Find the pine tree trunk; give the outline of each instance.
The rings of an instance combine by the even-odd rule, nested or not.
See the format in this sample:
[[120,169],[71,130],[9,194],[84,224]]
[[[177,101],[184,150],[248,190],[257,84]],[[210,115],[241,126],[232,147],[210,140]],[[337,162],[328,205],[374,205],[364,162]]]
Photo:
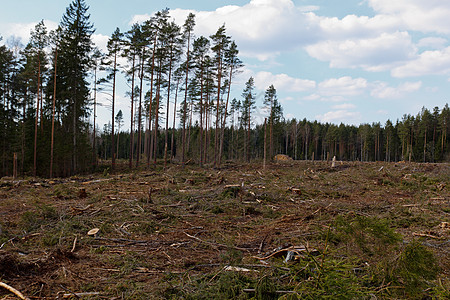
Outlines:
[[114,120],[115,116],[115,87],[116,69],[117,55],[115,52],[114,57],[114,61],[113,78],[113,82],[112,101],[112,118],[111,145],[111,149],[112,161],[111,170],[115,170],[115,137],[114,132],[115,124]]
[[182,165],[184,169],[185,159],[186,139],[185,133],[186,129],[186,119],[187,101],[188,85],[189,65],[189,61],[190,55],[189,57],[190,51],[190,31],[188,34],[187,44],[186,65],[186,69],[185,90],[185,94],[183,108],[183,118],[182,139]]
[[223,151],[224,135],[226,123],[227,114],[229,101],[231,88],[232,78],[233,72],[233,68],[232,65],[230,69],[229,82],[227,94],[227,97],[224,114],[223,121],[221,129],[220,145],[219,149],[219,153],[218,166],[222,165],[221,164],[222,154]]
[[149,140],[147,141],[149,150],[147,154],[147,167],[151,166],[150,165],[150,161],[153,153],[153,137],[150,138],[151,134],[152,126],[152,122],[153,106],[152,108],[153,100],[153,89],[154,77],[155,57],[157,41],[157,37],[155,34],[155,38],[153,42],[154,44],[152,55],[151,80],[150,78],[150,98],[148,115],[149,119],[148,123],[149,129]]
[[40,94],[40,70],[41,64],[39,58],[38,67],[38,77],[37,96],[36,110],[35,123],[35,127],[34,146],[34,159],[33,174],[34,178],[36,176],[37,168],[37,142],[38,122],[39,112],[40,98],[39,100]]
[[203,88],[204,90],[203,83],[203,61],[201,66],[201,70],[200,93],[200,126],[199,145],[199,154],[200,158],[199,163],[202,168],[203,165],[203,114],[204,116],[203,111],[204,110],[203,103]]
[[139,167],[140,158],[141,154],[141,135],[142,129],[141,131],[142,115],[142,94],[144,71],[144,62],[145,46],[142,52],[142,53],[140,69],[140,79],[139,98],[138,113],[137,132],[138,130],[137,136],[136,157],[136,168]]
[[170,54],[169,71],[168,86],[167,97],[166,114],[165,135],[165,139],[164,158],[164,168],[166,168],[167,162],[168,141],[168,133],[169,127],[168,129],[169,119],[170,97],[171,82],[172,68],[172,53]]
[[180,78],[177,81],[175,97],[174,105],[173,122],[171,137],[171,162],[174,157],[174,140],[176,121],[177,103],[178,91]]
[[129,158],[129,166],[130,170],[132,168],[133,158],[133,154],[134,134],[134,114],[133,116],[134,110],[134,91],[135,71],[135,52],[133,52],[132,73],[132,78],[131,99],[131,108],[130,112],[131,116],[130,115],[131,122],[130,127],[130,131]]
[[250,139],[251,121],[251,116],[250,111],[251,109],[249,105],[248,110],[248,122],[247,139],[247,162],[250,162]]
[[[54,76],[54,83],[53,96],[52,111],[52,115],[51,136],[51,145],[50,164],[50,168],[49,177],[52,178],[53,176],[53,170],[54,150],[54,129],[55,113],[56,93],[56,84],[57,64],[57,48],[55,49]],[[95,105],[94,107],[94,137],[95,135]],[[95,152],[95,137],[94,139],[94,154]],[[94,97],[94,106],[95,104],[95,95]]]
[[[217,90],[217,96],[216,115],[215,134],[214,155],[214,165],[217,167],[218,138],[219,118],[220,103],[221,85],[222,65],[221,59],[219,57],[218,72],[218,82],[217,80],[218,85]],[[220,52],[219,50],[218,56],[220,57]]]
[[160,97],[161,81],[162,71],[160,70],[158,71],[157,86],[156,100],[155,115],[154,131],[153,142],[153,146],[154,144],[153,151],[154,159],[153,163],[156,168],[157,159],[157,155],[158,141],[157,137],[158,137],[159,117]]
[[264,123],[264,149],[263,164],[263,168],[265,171],[266,167],[266,152],[267,152],[266,150],[267,146],[266,148],[267,132],[267,118],[265,118]]

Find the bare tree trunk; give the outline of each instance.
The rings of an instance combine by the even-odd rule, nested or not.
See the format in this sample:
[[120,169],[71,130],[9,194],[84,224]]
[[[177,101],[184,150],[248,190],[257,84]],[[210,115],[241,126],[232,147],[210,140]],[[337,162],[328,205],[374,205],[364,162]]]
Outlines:
[[115,126],[114,122],[115,114],[115,86],[116,70],[117,56],[117,52],[115,52],[114,57],[114,61],[113,78],[113,82],[112,101],[112,127],[111,136],[111,146],[112,160],[111,169],[114,170],[115,168],[115,141],[114,130]]
[[200,166],[203,166],[203,114],[204,116],[203,111],[204,110],[203,103],[203,77],[203,62],[201,67],[201,71],[200,94],[200,126],[199,145],[199,152],[200,160],[199,162]]
[[178,77],[176,88],[175,99],[174,104],[173,123],[171,137],[171,162],[174,157],[174,140],[176,121],[177,103],[178,92],[179,84],[180,79]]
[[134,132],[133,128],[134,124],[134,114],[133,116],[134,110],[134,91],[135,71],[135,52],[133,52],[132,74],[132,80],[131,101],[131,111],[130,109],[131,117],[130,132],[129,159],[129,166],[130,170],[132,168],[133,158],[133,152],[134,136]]
[[[56,65],[58,57],[58,50],[56,47],[55,52],[55,73],[53,79],[53,94],[52,115],[52,139],[50,149],[50,178],[54,177],[53,176],[53,149],[55,137],[55,114],[56,94]],[[94,134],[95,132],[95,118],[94,120]],[[95,99],[94,102],[95,104]],[[95,150],[95,145],[94,148]]]
[[191,132],[193,116],[193,105],[191,100],[190,105],[190,109],[189,124],[188,129],[187,144],[187,148],[186,148],[189,154],[190,146],[191,136]]
[[142,90],[143,86],[144,68],[144,60],[145,46],[142,52],[142,53],[140,69],[140,82],[139,95],[138,116],[137,128],[138,132],[137,136],[136,157],[136,167],[139,167],[140,156],[141,154],[141,137],[142,109],[142,94],[143,94]]
[[[217,160],[218,140],[219,116],[220,104],[221,84],[222,66],[221,59],[219,59],[218,72],[218,79],[217,83],[218,83],[217,91],[217,95],[216,116],[215,133],[214,154],[214,166],[218,167],[217,166]],[[219,51],[219,56],[221,55]]]
[[147,167],[151,166],[150,165],[150,161],[153,153],[153,138],[151,137],[152,123],[152,116],[153,110],[152,106],[153,102],[153,91],[154,73],[155,57],[157,40],[157,36],[155,34],[154,45],[152,55],[152,60],[150,90],[150,99],[148,115],[149,121],[148,120],[149,132],[149,136],[148,145],[149,151],[147,154]]
[[25,151],[25,130],[26,110],[26,102],[28,95],[28,88],[26,85],[25,92],[23,103],[23,110],[22,129],[22,136],[21,155],[21,174],[23,177],[24,173],[24,169]]
[[168,83],[167,100],[166,111],[165,138],[164,158],[164,168],[166,168],[167,162],[168,141],[168,130],[169,118],[170,98],[171,81],[172,69],[172,52],[170,56],[171,56],[169,64],[169,72]]
[[38,124],[39,112],[40,98],[39,100],[40,94],[40,67],[41,65],[40,60],[39,58],[38,67],[38,78],[37,97],[35,123],[35,127],[34,146],[34,161],[33,172],[33,176],[36,176],[37,168],[37,140]]
[[189,57],[190,51],[190,33],[189,31],[187,42],[186,66],[186,71],[185,92],[184,102],[183,113],[183,118],[182,139],[182,165],[184,169],[185,159],[186,139],[185,135],[186,125],[186,119],[187,101],[188,85],[189,65],[189,61],[190,55]]
[[265,171],[266,167],[266,148],[267,132],[267,118],[265,118],[264,123],[264,149],[263,164],[263,168]]
[[251,121],[251,116],[250,111],[251,109],[249,105],[248,112],[248,122],[247,139],[247,162],[250,162],[250,139]]
[[[49,177],[52,178],[53,176],[53,170],[54,150],[54,130],[55,112],[56,92],[56,84],[57,64],[57,48],[55,49],[54,76],[54,85],[53,94],[52,113],[52,117],[51,138],[51,144],[50,165],[50,172]],[[94,154],[95,152],[95,95],[94,97]]]
[[154,162],[153,161],[154,165],[156,168],[157,158],[157,152],[158,142],[157,137],[158,133],[159,121],[159,116],[160,98],[161,80],[162,72],[160,69],[158,73],[157,84],[156,102],[155,113],[154,134],[153,140],[154,150],[153,148]]
[[224,114],[222,126],[221,131],[220,144],[219,151],[218,166],[222,165],[221,164],[222,155],[223,149],[224,135],[226,123],[227,114],[229,101],[231,88],[232,77],[233,71],[233,67],[231,66],[229,78],[229,82],[228,86],[227,97]]

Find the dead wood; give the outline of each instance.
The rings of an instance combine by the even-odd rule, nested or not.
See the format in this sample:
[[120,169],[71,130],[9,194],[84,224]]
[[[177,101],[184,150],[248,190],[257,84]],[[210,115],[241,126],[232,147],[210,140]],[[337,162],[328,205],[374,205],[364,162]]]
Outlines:
[[202,243],[217,247],[228,248],[230,248],[242,251],[250,251],[250,249],[233,246],[226,245],[224,244],[216,243],[205,241],[197,237],[191,235],[185,232],[184,233],[185,235]]
[[[298,292],[294,291],[288,291],[278,290],[276,291],[275,292],[275,293],[280,294],[295,294],[299,295]],[[256,291],[256,289],[243,289],[243,292],[250,293],[255,293]]]
[[434,239],[442,239],[442,238],[437,236],[423,233],[418,233],[414,232],[413,235],[416,236],[422,237],[426,237]]
[[100,292],[81,292],[79,293],[73,293],[63,294],[62,297],[63,299],[70,298],[74,296],[78,298],[84,297],[87,296],[95,296],[100,295]]
[[9,285],[5,283],[1,282],[0,283],[0,287],[2,287],[6,289],[12,293],[14,294],[21,299],[26,300],[30,300],[29,298],[24,296],[21,292]]

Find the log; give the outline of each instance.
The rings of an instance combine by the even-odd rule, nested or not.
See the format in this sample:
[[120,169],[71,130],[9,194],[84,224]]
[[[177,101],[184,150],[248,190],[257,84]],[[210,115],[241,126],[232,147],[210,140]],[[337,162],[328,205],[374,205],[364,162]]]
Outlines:
[[14,294],[21,299],[26,300],[30,300],[29,298],[24,296],[21,292],[10,286],[5,283],[1,282],[0,283],[0,287],[2,287],[6,289],[12,293]]

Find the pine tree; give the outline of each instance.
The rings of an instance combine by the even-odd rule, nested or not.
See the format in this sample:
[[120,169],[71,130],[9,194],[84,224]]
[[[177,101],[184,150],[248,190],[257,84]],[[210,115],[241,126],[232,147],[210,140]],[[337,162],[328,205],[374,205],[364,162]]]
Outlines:
[[[197,97],[199,116],[199,125],[200,129],[199,136],[199,164],[202,166],[204,162],[203,152],[204,150],[203,140],[204,140],[203,134],[205,113],[206,93],[206,89],[205,89],[207,78],[206,79],[207,71],[206,72],[207,66],[208,53],[210,49],[209,46],[210,44],[208,39],[202,36],[193,41],[193,45],[192,56],[194,76],[191,80],[191,84],[195,85],[197,90],[195,93],[191,93],[190,97]],[[186,116],[186,111],[183,111],[183,117],[182,122],[184,125]],[[183,106],[187,108],[187,103]],[[188,89],[191,91],[193,89]]]
[[[54,143],[55,123],[55,119],[56,97],[56,91],[57,69],[57,64],[58,52],[59,42],[61,33],[61,29],[59,26],[58,29],[50,33],[51,39],[54,46],[54,58],[53,88],[52,105],[51,138],[50,162],[50,166],[49,177],[52,178],[53,176],[54,148]],[[95,125],[95,119],[94,121],[94,127]]]
[[228,49],[226,49],[225,58],[225,63],[228,70],[229,77],[227,87],[227,97],[225,106],[224,111],[223,120],[221,128],[220,144],[219,149],[218,166],[220,166],[222,157],[224,139],[225,129],[228,112],[228,107],[231,89],[232,80],[235,75],[238,74],[240,68],[243,67],[242,61],[237,57],[238,53],[237,46],[235,42],[233,41]]
[[173,22],[170,22],[163,27],[162,32],[163,37],[167,55],[168,63],[167,61],[168,66],[167,73],[168,71],[167,82],[167,90],[166,113],[165,135],[164,152],[164,167],[166,167],[167,161],[168,142],[169,120],[169,115],[170,101],[172,82],[172,70],[174,69],[174,65],[178,60],[181,53],[181,42],[182,44],[180,27]]
[[126,70],[126,75],[129,81],[131,81],[131,91],[129,92],[131,100],[130,111],[130,118],[131,122],[130,127],[130,134],[129,157],[129,168],[132,169],[133,157],[134,135],[134,114],[135,90],[136,90],[135,83],[135,77],[137,70],[136,61],[139,56],[141,46],[143,42],[142,40],[143,38],[141,28],[141,26],[135,23],[130,30],[125,34],[125,42],[124,40],[125,48],[123,54],[131,64],[130,68]]
[[35,27],[35,30],[31,32],[31,35],[29,45],[30,50],[34,58],[35,62],[37,62],[37,94],[36,107],[35,122],[34,145],[34,155],[33,172],[33,176],[36,176],[37,168],[37,149],[38,127],[39,114],[41,114],[41,127],[42,125],[42,113],[43,109],[42,100],[42,89],[43,73],[46,63],[46,55],[44,50],[48,43],[47,29],[42,19]]
[[60,101],[59,106],[59,110],[62,114],[61,118],[66,132],[65,136],[71,136],[72,142],[70,146],[65,154],[71,156],[71,164],[70,172],[65,173],[74,173],[85,167],[86,161],[83,160],[86,156],[88,148],[87,144],[85,131],[87,127],[85,121],[89,114],[89,86],[87,79],[91,61],[90,55],[93,48],[91,37],[95,30],[89,20],[90,16],[87,12],[89,8],[86,4],[84,0],[74,0],[67,8],[60,25],[62,29],[58,65],[57,88],[57,97]]
[[195,24],[195,15],[192,13],[190,13],[187,18],[183,26],[184,31],[183,32],[183,36],[186,42],[186,60],[185,64],[186,68],[185,77],[186,75],[185,84],[185,95],[183,104],[182,133],[182,162],[183,168],[185,163],[186,141],[186,120],[187,106],[188,84],[189,73],[190,61],[190,50],[191,38],[192,34]]
[[251,154],[250,151],[251,147],[250,146],[251,122],[252,124],[251,118],[253,110],[256,108],[255,103],[254,84],[254,80],[251,76],[247,82],[246,81],[245,87],[242,94],[243,99],[242,108],[242,123],[246,125],[247,129],[247,138],[245,146],[245,151],[248,163],[250,161]]
[[115,160],[116,156],[115,151],[115,128],[114,124],[115,114],[116,83],[116,77],[118,70],[117,58],[120,54],[123,35],[117,27],[108,41],[107,46],[108,53],[107,53],[102,61],[102,69],[107,72],[106,78],[102,78],[99,82],[105,83],[109,83],[112,85],[111,98],[111,112],[112,110],[111,121],[112,125],[111,132],[111,148],[112,162],[111,169],[114,170],[115,168]]
[[211,50],[215,53],[214,60],[214,66],[216,73],[216,84],[217,88],[216,105],[215,135],[214,152],[214,165],[217,165],[217,161],[219,142],[218,144],[219,133],[220,111],[221,95],[223,91],[222,88],[222,84],[224,69],[224,63],[225,55],[226,51],[229,46],[230,42],[230,37],[225,34],[226,30],[225,25],[222,25],[215,34],[210,36],[210,38],[212,41],[212,45]]

